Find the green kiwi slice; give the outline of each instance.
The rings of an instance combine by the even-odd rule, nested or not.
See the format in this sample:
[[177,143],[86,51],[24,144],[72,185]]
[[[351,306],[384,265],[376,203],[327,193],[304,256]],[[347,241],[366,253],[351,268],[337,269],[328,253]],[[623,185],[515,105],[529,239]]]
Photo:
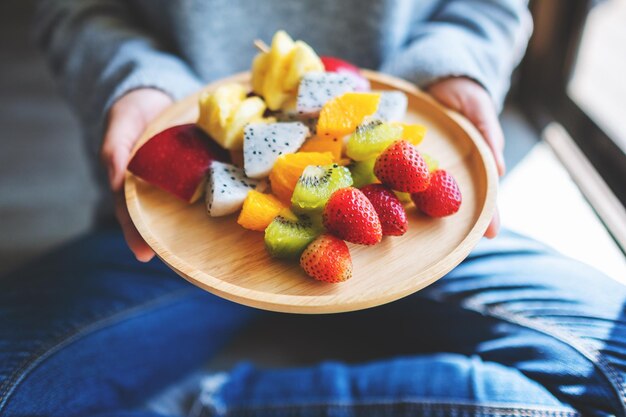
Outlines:
[[282,214],[277,216],[266,229],[264,239],[267,250],[272,257],[283,259],[298,259],[306,247],[321,233],[321,229],[315,225],[313,221],[308,216],[304,215],[296,216],[288,213],[292,215]]
[[326,203],[334,191],[343,188],[348,187],[352,185],[352,178],[349,170],[345,167],[335,164],[321,166],[311,165],[305,168],[299,179],[293,192],[291,201],[293,211],[297,213],[305,213],[312,215],[321,213]]
[[368,119],[357,127],[356,131],[349,137],[346,147],[346,154],[352,159],[356,161],[363,161],[377,157],[382,151],[394,142],[401,138],[403,130],[401,126],[384,123],[378,120],[372,119]]
[[366,185],[379,182],[374,173],[374,167],[376,160],[376,158],[366,160],[362,161],[353,161],[348,167],[351,173],[353,180],[353,187],[360,188]]

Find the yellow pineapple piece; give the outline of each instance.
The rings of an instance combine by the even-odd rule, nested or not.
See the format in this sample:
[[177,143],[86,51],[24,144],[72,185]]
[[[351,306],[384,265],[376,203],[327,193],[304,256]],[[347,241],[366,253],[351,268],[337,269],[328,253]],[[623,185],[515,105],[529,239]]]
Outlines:
[[255,56],[252,65],[252,80],[251,78],[252,88],[253,92],[259,95],[263,95],[263,90],[264,80],[266,76],[270,62],[270,58],[268,53],[260,53]]
[[214,109],[216,116],[215,120],[217,120],[220,126],[224,127],[228,119],[239,105],[246,97],[247,92],[244,86],[238,83],[229,83],[218,87],[210,96],[209,99],[211,101],[210,108]]
[[291,50],[294,48],[294,42],[285,31],[278,31],[274,36],[272,42],[271,49],[269,53],[269,67],[263,83],[263,96],[268,106],[272,110],[279,110],[283,103],[289,96],[283,88],[283,82],[289,70],[288,64]]
[[199,101],[199,116],[197,124],[211,136],[221,143],[222,132],[235,110],[246,97],[246,89],[240,84],[233,83],[222,85],[212,92],[206,92],[201,95]]
[[304,42],[300,41],[296,41],[293,49],[290,54],[288,67],[289,67],[287,75],[283,82],[283,88],[285,91],[297,93],[298,86],[303,75],[312,71],[321,72],[325,69],[321,60],[310,46]]
[[266,107],[264,101],[258,97],[251,97],[242,101],[228,120],[223,133],[221,144],[227,149],[241,149],[243,145],[243,138],[244,128],[247,124],[261,119]]
[[235,83],[222,85],[210,93],[205,93],[201,95],[199,103],[200,110],[197,124],[220,144],[224,148],[233,150],[242,149],[243,129],[247,123],[261,119],[266,107],[264,101],[258,97],[246,98],[247,92],[243,85]]
[[285,31],[277,31],[273,37],[270,51],[259,53],[254,59],[252,65],[252,86],[255,93],[263,97],[269,109],[274,111],[295,108],[295,101],[300,80],[305,73],[311,71],[324,71],[323,63],[310,46],[301,41],[294,42]]

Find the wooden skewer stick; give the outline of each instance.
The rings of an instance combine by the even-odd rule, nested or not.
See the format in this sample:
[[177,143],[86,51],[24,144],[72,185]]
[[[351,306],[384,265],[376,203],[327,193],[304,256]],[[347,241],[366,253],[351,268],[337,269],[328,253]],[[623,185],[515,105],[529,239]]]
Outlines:
[[257,39],[253,41],[255,47],[260,51],[266,53],[270,51],[270,47],[263,41],[259,39]]

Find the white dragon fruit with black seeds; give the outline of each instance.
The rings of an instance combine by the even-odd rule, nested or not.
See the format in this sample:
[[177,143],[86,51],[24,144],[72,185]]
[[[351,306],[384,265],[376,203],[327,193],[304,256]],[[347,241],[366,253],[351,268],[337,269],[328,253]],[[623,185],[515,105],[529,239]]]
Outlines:
[[277,122],[275,123],[250,123],[244,129],[243,151],[244,155],[244,166],[245,174],[251,178],[262,178],[268,176],[275,162],[280,155],[292,153],[296,152],[302,145],[309,134],[309,130],[307,126],[300,122]]
[[277,121],[284,122],[301,122],[306,125],[309,130],[309,136],[314,136],[316,133],[317,123],[319,118],[317,116],[305,115],[294,113],[277,112],[270,115],[270,116],[275,117]]
[[304,75],[300,81],[296,105],[296,109],[299,114],[314,115],[318,114],[326,102],[347,92],[351,92],[356,90],[356,83],[354,78],[345,74],[330,72],[309,72]]
[[251,189],[262,191],[267,187],[266,181],[261,181],[245,177],[243,170],[231,164],[213,161],[209,170],[209,177],[206,187],[206,195],[205,199],[209,216],[216,217],[227,215],[236,212],[241,208],[248,193]]
[[403,120],[406,114],[408,102],[408,98],[403,92],[397,91],[380,91],[381,95],[379,105],[376,113],[371,117],[385,121],[399,121]]

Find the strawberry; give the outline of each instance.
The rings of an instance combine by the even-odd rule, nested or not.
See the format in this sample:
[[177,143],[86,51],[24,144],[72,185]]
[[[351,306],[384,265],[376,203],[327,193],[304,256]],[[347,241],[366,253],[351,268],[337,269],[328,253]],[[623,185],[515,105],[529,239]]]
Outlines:
[[300,257],[300,265],[308,275],[317,280],[331,283],[344,282],[352,276],[352,262],[348,247],[344,241],[338,238],[328,234],[323,234],[319,236],[308,245]]
[[408,223],[405,210],[402,204],[394,192],[387,187],[381,184],[371,184],[360,188],[364,195],[369,199],[377,213],[382,227],[382,235],[400,236],[407,232]]
[[404,140],[400,140],[395,142],[384,150],[377,158],[374,167],[374,172],[377,178],[384,184],[397,191],[413,193],[424,191],[429,186],[429,172],[428,167],[425,161],[420,155],[414,145]]
[[412,194],[411,197],[416,206],[423,212],[429,216],[434,217],[444,217],[455,213],[458,211],[462,201],[462,196],[456,180],[448,173],[444,170],[436,170],[431,175],[431,179],[429,187],[423,192]]
[[348,75],[354,79],[356,91],[370,91],[370,82],[363,76],[358,68],[349,62],[330,56],[321,56],[320,58],[327,72],[336,72],[342,74]]
[[379,243],[382,238],[382,229],[380,221],[373,205],[361,191],[352,187],[347,187],[335,191],[327,202],[323,212],[323,221],[324,225],[329,232],[342,239],[357,244],[371,245]]

